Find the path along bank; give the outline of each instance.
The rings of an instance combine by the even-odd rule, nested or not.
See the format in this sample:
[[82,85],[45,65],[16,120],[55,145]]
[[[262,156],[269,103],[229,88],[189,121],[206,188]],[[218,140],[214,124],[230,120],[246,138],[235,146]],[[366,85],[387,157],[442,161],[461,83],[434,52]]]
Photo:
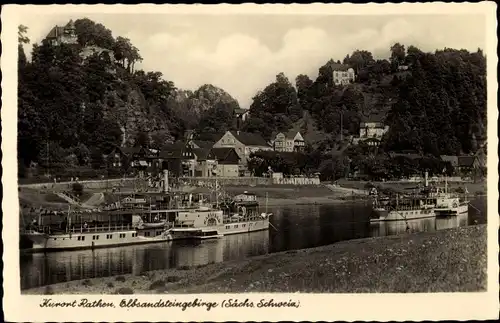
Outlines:
[[308,249],[276,253],[240,260],[195,267],[164,270],[143,273],[139,275],[127,275],[69,282],[22,291],[27,294],[133,294],[170,293],[201,293],[278,292],[340,292],[344,293],[357,292],[456,292],[485,291],[487,282],[486,239],[486,224],[432,232],[413,233],[396,236],[381,237],[344,241],[331,245]]

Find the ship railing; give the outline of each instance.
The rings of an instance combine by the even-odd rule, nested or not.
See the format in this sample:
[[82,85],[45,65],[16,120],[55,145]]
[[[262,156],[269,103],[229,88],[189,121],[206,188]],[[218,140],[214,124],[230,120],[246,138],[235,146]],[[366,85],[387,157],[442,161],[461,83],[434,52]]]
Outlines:
[[77,233],[96,232],[104,232],[126,230],[131,230],[132,226],[129,224],[123,225],[125,224],[117,224],[113,225],[109,225],[81,227],[74,227],[69,229],[68,231],[72,233]]

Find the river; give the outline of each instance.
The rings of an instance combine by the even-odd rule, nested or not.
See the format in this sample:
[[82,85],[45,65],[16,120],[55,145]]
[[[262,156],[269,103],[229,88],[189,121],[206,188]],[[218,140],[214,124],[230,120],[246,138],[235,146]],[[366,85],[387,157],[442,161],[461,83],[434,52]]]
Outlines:
[[[199,242],[183,241],[90,250],[30,254],[20,252],[21,289],[25,289],[73,280],[127,274],[140,274],[147,271],[201,265],[214,262],[241,259],[262,254],[327,245],[344,240],[378,236],[394,235],[406,232],[407,224],[403,221],[370,223],[368,219],[371,208],[364,204],[340,205],[300,205],[271,208],[273,214],[271,222],[274,227],[265,231],[227,236],[220,239]],[[412,232],[431,231],[469,225],[486,223],[486,198],[479,198],[474,200],[468,214],[445,218],[431,218],[407,221]]]

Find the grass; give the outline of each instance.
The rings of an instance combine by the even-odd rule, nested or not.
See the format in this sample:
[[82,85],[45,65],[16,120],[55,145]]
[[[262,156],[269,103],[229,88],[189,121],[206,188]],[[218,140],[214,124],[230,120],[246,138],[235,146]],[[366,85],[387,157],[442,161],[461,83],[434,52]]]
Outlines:
[[67,205],[67,201],[60,197],[54,193],[48,193],[44,195],[44,199],[46,202],[53,203],[66,203]]

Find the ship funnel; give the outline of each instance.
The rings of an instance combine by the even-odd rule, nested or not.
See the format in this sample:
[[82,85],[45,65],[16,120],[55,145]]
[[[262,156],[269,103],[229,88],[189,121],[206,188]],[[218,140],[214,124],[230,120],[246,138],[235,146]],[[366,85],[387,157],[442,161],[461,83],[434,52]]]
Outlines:
[[163,171],[164,175],[163,191],[166,193],[167,193],[169,189],[168,184],[169,186],[168,179],[168,170],[165,170]]
[[429,186],[428,185],[428,173],[426,170],[425,175],[425,187]]

